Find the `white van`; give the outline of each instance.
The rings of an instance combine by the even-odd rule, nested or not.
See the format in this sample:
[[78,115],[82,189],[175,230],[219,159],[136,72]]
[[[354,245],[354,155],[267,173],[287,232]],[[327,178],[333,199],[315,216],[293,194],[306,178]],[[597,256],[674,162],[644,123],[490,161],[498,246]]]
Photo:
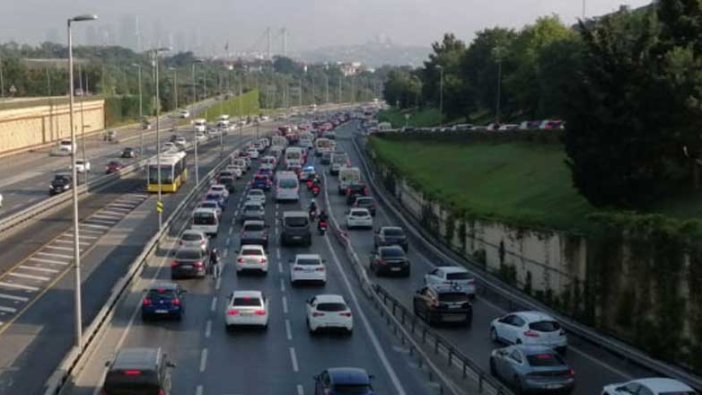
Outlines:
[[299,183],[297,175],[291,171],[278,171],[275,175],[275,197],[276,201],[299,201]]
[[195,119],[193,125],[194,123],[194,131],[197,132],[206,132],[207,125],[207,121],[204,119]]
[[191,228],[193,230],[199,231],[211,237],[216,237],[218,232],[219,220],[216,209],[211,208],[198,208],[194,210]]
[[288,147],[285,152],[284,163],[287,168],[294,165],[302,166],[304,159],[302,149],[301,147]]
[[217,126],[226,130],[230,130],[230,124],[229,115],[225,114],[219,115],[218,122]]
[[288,145],[288,140],[283,136],[276,135],[272,137],[271,141],[271,145],[274,146],[280,146],[284,148]]
[[342,167],[339,171],[339,194],[343,195],[349,186],[354,183],[357,183],[361,181],[361,173],[359,167]]
[[320,157],[325,153],[330,152],[334,152],[335,146],[335,142],[327,138],[321,137],[315,140],[315,156]]

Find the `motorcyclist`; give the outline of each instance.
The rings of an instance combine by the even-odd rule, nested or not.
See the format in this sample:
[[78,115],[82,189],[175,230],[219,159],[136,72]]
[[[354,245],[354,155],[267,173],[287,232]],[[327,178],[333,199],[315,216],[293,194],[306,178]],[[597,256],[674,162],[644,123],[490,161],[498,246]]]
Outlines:
[[327,222],[328,220],[328,216],[325,210],[321,210],[318,216],[319,222]]
[[314,219],[317,213],[317,211],[318,207],[316,202],[315,199],[312,199],[309,206],[308,211],[311,218]]
[[218,278],[220,274],[219,256],[216,248],[213,248],[210,252],[210,262],[212,269],[213,278]]

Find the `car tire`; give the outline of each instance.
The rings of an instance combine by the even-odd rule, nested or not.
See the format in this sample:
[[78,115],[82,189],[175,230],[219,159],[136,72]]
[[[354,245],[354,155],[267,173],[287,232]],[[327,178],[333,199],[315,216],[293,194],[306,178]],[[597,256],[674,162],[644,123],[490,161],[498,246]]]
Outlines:
[[497,372],[494,361],[491,357],[489,365],[489,369],[490,375],[497,378]]
[[496,328],[492,327],[490,329],[490,337],[492,342],[495,343],[500,343],[500,340],[497,334]]
[[409,278],[411,275],[411,270],[408,266],[408,268],[404,270],[402,274],[404,276],[402,277],[406,277]]
[[524,394],[524,390],[521,381],[518,376],[514,376],[513,380],[514,386],[514,391],[516,395],[520,395]]

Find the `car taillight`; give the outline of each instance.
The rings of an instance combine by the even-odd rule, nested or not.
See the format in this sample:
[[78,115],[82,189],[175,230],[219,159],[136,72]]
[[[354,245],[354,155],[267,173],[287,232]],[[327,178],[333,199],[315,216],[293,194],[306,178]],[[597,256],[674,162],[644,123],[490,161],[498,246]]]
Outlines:
[[320,312],[313,312],[312,316],[315,317],[317,317],[324,316],[324,313]]
[[300,267],[294,267],[294,269],[292,270],[297,271],[304,271],[304,269]]
[[523,332],[524,336],[535,338],[541,336],[537,332],[530,330]]
[[178,298],[176,298],[172,300],[172,304],[178,306],[182,305],[181,304],[181,300]]
[[436,307],[438,307],[440,304],[438,300],[434,299],[431,302],[431,306]]
[[342,313],[338,313],[342,316],[347,317],[351,317],[352,315],[352,313],[350,312],[340,312]]
[[267,263],[267,259],[265,258],[261,258],[261,263]]
[[237,261],[239,263],[244,263],[245,261],[245,259],[243,258],[238,258]]
[[145,306],[149,306],[153,303],[152,302],[150,298],[145,298],[143,301],[143,305]]
[[230,316],[235,316],[239,314],[239,310],[235,309],[230,309],[227,311],[227,315]]
[[575,373],[574,369],[569,369],[568,372],[568,376],[573,377],[575,376]]
[[347,196],[351,194],[351,188],[347,188],[346,193]]
[[194,265],[196,267],[203,267],[203,262],[197,261],[199,262],[195,262]]
[[141,371],[139,370],[126,370],[123,372],[125,376],[136,376],[141,375]]
[[178,265],[177,261],[173,261],[171,264],[171,268],[174,268],[178,266]]
[[319,267],[315,269],[316,271],[320,272],[324,272],[325,270],[325,268],[323,267]]
[[265,310],[259,309],[261,310],[255,310],[254,314],[258,316],[262,316],[266,314]]
[[201,246],[205,246],[206,245],[206,241],[205,240],[201,240],[200,244]]
[[368,193],[368,188],[366,187],[364,187],[364,191],[363,189],[365,195],[368,195],[369,191]]
[[159,394],[157,395],[167,395],[164,389],[160,389],[159,392]]
[[379,261],[378,259],[378,264],[384,265],[386,262],[384,260],[380,259]]

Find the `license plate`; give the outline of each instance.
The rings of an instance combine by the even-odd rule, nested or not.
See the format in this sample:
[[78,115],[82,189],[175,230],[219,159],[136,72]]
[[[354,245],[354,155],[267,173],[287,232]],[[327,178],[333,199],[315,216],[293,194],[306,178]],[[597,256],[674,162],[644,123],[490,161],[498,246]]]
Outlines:
[[181,268],[184,269],[192,269],[192,265],[182,265]]
[[167,310],[159,309],[154,311],[158,314],[167,314],[168,312]]
[[295,240],[297,240],[301,239],[301,236],[293,236],[294,241]]
[[402,269],[399,267],[393,267],[392,266],[391,271],[399,271]]
[[545,388],[550,389],[557,389],[562,387],[562,384],[547,384],[545,387]]
[[252,313],[248,312],[241,312],[241,316],[243,316],[247,317],[252,316]]

